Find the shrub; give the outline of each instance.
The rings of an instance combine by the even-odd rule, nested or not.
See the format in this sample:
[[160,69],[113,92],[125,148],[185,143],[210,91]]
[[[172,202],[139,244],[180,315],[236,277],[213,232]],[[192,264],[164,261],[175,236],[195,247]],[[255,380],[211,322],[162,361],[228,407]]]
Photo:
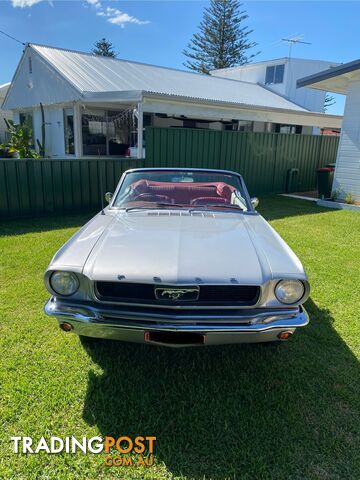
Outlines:
[[3,151],[9,154],[17,154],[18,158],[39,158],[39,155],[35,151],[31,149],[32,140],[32,127],[27,123],[20,125],[16,124],[11,120],[5,120],[8,130],[8,134],[10,138],[7,144],[1,146]]
[[350,192],[349,191],[346,195],[344,200],[346,204],[354,204],[354,198],[352,193]]

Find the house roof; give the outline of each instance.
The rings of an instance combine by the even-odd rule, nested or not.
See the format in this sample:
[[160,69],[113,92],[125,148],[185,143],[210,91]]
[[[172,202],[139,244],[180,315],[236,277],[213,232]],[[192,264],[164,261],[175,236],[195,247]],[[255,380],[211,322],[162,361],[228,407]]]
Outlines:
[[306,86],[310,86],[312,88],[343,94],[347,92],[349,84],[355,77],[359,79],[360,77],[360,59],[354,61],[342,64],[336,67],[327,69],[318,73],[302,78],[297,81],[297,86],[298,88]]
[[259,66],[260,65],[269,65],[281,63],[298,62],[303,62],[314,63],[318,65],[321,64],[327,65],[331,64],[336,66],[340,63],[331,61],[323,60],[309,59],[294,57],[281,57],[277,58],[255,62],[247,63],[246,64],[237,66],[220,69],[211,70],[210,74],[214,74],[224,72],[241,70]]
[[89,99],[93,96],[98,99],[103,94],[104,98],[109,97],[110,92],[119,94],[123,91],[127,96],[132,91],[204,101],[225,103],[277,109],[298,112],[308,112],[307,110],[279,95],[257,84],[189,72],[175,69],[129,61],[98,56],[92,54],[32,44],[30,46],[73,86],[83,96]]

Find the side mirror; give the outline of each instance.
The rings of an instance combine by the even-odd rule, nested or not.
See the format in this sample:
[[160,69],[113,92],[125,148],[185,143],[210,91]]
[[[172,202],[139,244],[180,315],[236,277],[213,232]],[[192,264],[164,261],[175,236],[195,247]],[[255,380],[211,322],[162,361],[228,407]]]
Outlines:
[[107,192],[105,195],[105,200],[110,204],[112,200],[113,197],[113,193],[111,192]]
[[257,197],[253,197],[252,199],[251,197],[251,203],[254,209],[256,209],[256,208],[259,204],[259,199]]

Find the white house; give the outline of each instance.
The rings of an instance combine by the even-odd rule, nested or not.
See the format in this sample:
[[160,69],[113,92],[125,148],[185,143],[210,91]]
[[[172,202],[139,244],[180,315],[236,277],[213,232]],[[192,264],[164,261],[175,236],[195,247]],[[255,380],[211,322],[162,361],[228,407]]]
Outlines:
[[305,127],[340,128],[341,117],[310,111],[258,84],[222,78],[140,63],[97,56],[90,54],[31,44],[27,44],[4,102],[3,107],[13,111],[15,121],[32,120],[35,140],[44,141],[42,132],[45,131],[45,155],[59,158],[113,155],[120,156],[125,154],[129,146],[137,146],[137,157],[143,156],[144,136],[144,127],[148,125],[171,127],[183,127],[258,131],[258,125],[266,126],[267,132],[273,124],[297,125],[297,134]]
[[356,201],[360,201],[360,60],[356,60],[298,80],[298,86],[301,88],[305,86],[313,88],[314,90],[327,91],[346,95],[346,100],[336,164],[333,187],[333,191],[338,191],[341,197],[345,197],[347,193],[351,193]]
[[[236,67],[215,70],[210,73],[213,75],[243,81],[260,84],[295,103],[313,112],[324,112],[324,105],[326,92],[318,91],[308,88],[297,88],[297,80],[305,76],[310,75],[340,64],[337,63],[319,60],[305,59],[284,57],[282,58],[252,63]],[[294,127],[287,125],[273,125],[273,131],[278,132],[289,133],[293,131]],[[303,133],[319,133],[318,129],[312,131],[308,127],[303,129]]]
[[[12,118],[12,112],[7,110],[2,110],[4,109],[0,108],[0,143],[2,143],[7,139],[5,139],[7,128],[4,119],[11,120]],[[10,82],[0,86],[0,107],[3,102],[7,92],[10,86]]]

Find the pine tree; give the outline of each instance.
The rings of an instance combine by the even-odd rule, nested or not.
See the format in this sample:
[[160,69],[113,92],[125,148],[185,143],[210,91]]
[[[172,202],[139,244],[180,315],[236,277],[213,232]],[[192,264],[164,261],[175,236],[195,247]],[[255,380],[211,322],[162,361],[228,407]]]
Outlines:
[[116,58],[116,54],[113,47],[112,43],[104,38],[102,38],[102,39],[95,42],[94,47],[91,52],[96,55],[114,58]]
[[198,72],[209,74],[210,70],[232,67],[250,62],[252,58],[259,53],[249,54],[249,50],[257,45],[257,42],[252,42],[249,38],[253,31],[243,24],[248,17],[245,11],[241,10],[242,4],[237,0],[211,0],[209,7],[204,10],[203,18],[199,26],[199,32],[194,34],[183,54],[189,58],[184,64],[187,68]]

